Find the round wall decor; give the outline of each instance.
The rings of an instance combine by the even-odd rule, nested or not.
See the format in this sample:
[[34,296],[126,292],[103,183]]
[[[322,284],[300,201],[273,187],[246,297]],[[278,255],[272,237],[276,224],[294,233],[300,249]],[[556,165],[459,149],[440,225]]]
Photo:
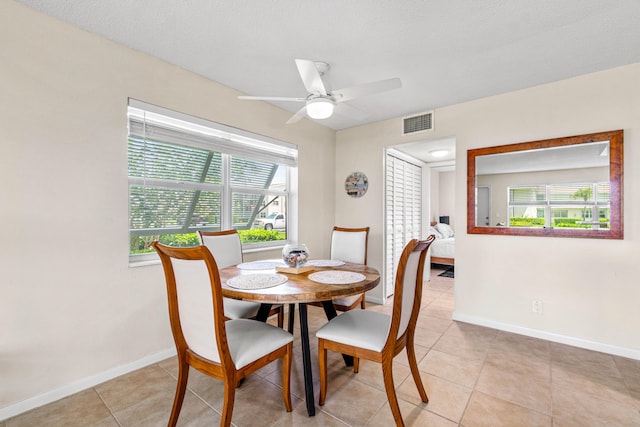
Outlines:
[[368,179],[364,173],[360,172],[353,172],[346,178],[345,183],[345,190],[348,195],[352,197],[357,198],[362,197],[366,192],[368,188]]

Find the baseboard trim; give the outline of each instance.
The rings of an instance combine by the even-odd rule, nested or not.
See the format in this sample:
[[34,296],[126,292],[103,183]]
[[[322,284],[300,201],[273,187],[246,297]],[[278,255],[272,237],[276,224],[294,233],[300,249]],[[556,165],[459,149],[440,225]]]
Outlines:
[[462,313],[457,313],[454,311],[452,318],[456,321],[478,325],[513,333],[547,340],[549,341],[600,352],[633,359],[640,360],[640,352],[639,350],[602,343],[549,332],[520,326],[498,322],[479,317],[467,315]]
[[175,348],[171,348],[143,358],[82,379],[54,390],[24,400],[17,403],[0,409],[0,422],[33,409],[56,401],[92,387],[122,375],[164,360],[177,354]]

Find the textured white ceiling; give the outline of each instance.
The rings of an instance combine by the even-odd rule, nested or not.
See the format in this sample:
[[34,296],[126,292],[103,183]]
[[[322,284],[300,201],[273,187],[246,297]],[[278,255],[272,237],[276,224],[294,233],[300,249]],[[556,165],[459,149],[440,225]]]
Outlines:
[[[327,62],[331,67],[328,78],[334,89],[394,77],[402,79],[402,89],[355,100],[349,104],[369,114],[365,122],[349,120],[337,114],[321,123],[336,130],[385,119],[413,114],[461,102],[506,92],[640,61],[640,0],[338,0],[219,0],[107,0],[17,0],[28,6],[174,64],[251,95],[305,97],[306,93],[294,64],[295,57]],[[274,103],[294,113],[301,105],[293,103]]]

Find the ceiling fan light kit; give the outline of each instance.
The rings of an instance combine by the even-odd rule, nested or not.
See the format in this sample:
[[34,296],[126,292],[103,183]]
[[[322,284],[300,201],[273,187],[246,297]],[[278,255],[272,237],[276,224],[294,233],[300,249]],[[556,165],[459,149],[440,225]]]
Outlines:
[[358,98],[395,89],[401,88],[400,78],[387,79],[331,91],[327,90],[322,78],[330,68],[329,64],[302,59],[295,59],[299,74],[308,93],[306,98],[262,96],[239,96],[238,99],[249,100],[306,102],[304,106],[293,115],[286,123],[290,124],[301,120],[305,115],[312,119],[326,119],[332,116],[335,108],[339,108],[340,115],[351,116],[356,120],[361,120],[365,114],[361,111],[346,104],[340,104]]
[[324,98],[316,98],[308,101],[306,105],[306,111],[308,116],[313,119],[324,119],[329,118],[333,114],[334,108],[334,104],[331,100]]

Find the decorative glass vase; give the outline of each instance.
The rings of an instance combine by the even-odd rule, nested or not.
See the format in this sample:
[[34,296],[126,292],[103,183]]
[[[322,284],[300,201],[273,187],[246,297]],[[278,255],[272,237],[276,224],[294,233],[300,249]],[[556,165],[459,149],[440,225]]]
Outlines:
[[294,268],[298,268],[302,266],[306,263],[309,258],[309,253],[308,249],[305,244],[288,244],[284,246],[282,254],[283,260],[288,267]]

